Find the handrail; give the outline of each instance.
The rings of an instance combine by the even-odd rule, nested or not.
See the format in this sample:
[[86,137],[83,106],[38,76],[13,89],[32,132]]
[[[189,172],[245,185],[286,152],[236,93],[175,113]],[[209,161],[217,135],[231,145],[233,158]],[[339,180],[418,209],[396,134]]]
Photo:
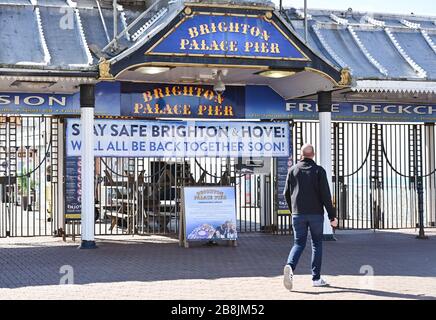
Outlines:
[[110,41],[102,50],[104,52],[108,49],[122,37],[126,33],[132,28],[143,18],[153,9],[160,3],[164,1],[165,0],[159,0],[155,2],[148,8],[142,13],[128,26]]
[[99,1],[100,0],[95,0],[98,8],[99,13],[103,26],[108,43],[110,43],[111,40],[110,39],[106,24],[104,18]]

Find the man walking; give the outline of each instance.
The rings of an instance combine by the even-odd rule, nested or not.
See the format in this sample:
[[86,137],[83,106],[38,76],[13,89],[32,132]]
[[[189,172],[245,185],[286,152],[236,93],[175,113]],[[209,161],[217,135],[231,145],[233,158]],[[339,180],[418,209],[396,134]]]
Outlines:
[[324,217],[324,207],[327,211],[330,222],[333,228],[337,226],[336,212],[333,206],[328,182],[325,171],[322,167],[317,165],[313,160],[315,154],[312,144],[304,144],[301,149],[301,161],[290,168],[287,177],[284,193],[287,203],[292,213],[292,223],[294,235],[294,244],[290,252],[284,271],[284,285],[288,290],[292,290],[293,282],[293,272],[296,268],[300,257],[305,247],[307,238],[308,230],[310,230],[312,246],[312,283],[314,287],[326,286],[327,282],[321,278],[322,248],[322,244]]

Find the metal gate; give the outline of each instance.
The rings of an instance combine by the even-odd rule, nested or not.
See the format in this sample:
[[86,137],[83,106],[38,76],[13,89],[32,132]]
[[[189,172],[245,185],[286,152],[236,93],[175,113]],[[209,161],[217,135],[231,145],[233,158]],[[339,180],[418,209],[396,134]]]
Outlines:
[[57,231],[60,224],[57,213],[58,207],[57,199],[58,185],[58,139],[59,119],[51,117],[37,116],[0,116],[0,237],[54,235]]
[[269,231],[272,223],[271,196],[271,161],[266,158],[261,166],[257,161],[258,166],[263,168],[263,172],[259,173],[249,169],[244,165],[242,158],[112,158],[96,158],[96,209],[95,216],[96,220],[95,231],[97,235],[116,234],[178,234],[179,224],[179,215],[181,208],[181,189],[185,186],[202,186],[206,185],[223,186],[235,186],[236,191],[237,221],[238,232],[250,232]]
[[[419,223],[419,214],[422,210],[423,226],[428,227],[434,227],[436,219],[435,206],[435,185],[436,181],[435,166],[435,136],[434,125],[412,124],[393,124],[334,122],[332,126],[333,186],[333,194],[338,213],[340,227],[348,229],[368,229],[417,228]],[[296,122],[294,128],[294,149],[297,157],[300,146],[306,142],[311,142],[319,151],[318,136],[319,126],[317,122]]]

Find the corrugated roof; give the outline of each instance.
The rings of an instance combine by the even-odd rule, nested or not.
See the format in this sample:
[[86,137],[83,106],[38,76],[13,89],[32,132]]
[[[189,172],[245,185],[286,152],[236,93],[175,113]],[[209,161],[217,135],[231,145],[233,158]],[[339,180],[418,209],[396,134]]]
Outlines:
[[15,5],[1,5],[0,8],[0,58],[0,63],[7,64],[40,64],[44,63],[44,54],[39,35],[36,14],[31,6],[19,6]]
[[[309,10],[308,45],[321,56],[339,67],[350,67],[354,79],[415,80],[436,81],[436,17],[426,17],[410,15],[370,14],[365,13],[318,10]],[[109,36],[106,35],[99,12],[93,1],[47,0],[0,0],[0,67],[13,67],[19,65],[25,65],[46,70],[78,70],[95,69],[99,57],[90,54],[102,50],[113,36],[113,20],[111,8],[102,8],[103,16]],[[164,4],[158,6],[148,14],[119,41],[122,47],[132,47],[150,32],[150,19],[153,18],[154,26],[165,22],[168,10],[176,1],[166,1],[160,0]],[[121,8],[118,17],[118,31],[122,30],[140,15],[140,11]],[[302,37],[304,32],[301,11],[290,9],[284,13],[297,33]]]
[[[0,67],[9,68],[20,65],[24,65],[46,70],[65,70],[82,71],[96,68],[98,57],[91,55],[91,47],[100,50],[109,43],[97,7],[92,7],[89,2],[62,0],[0,0],[0,49]],[[139,16],[140,12],[125,10],[121,6],[118,16],[118,32],[122,31],[127,24]],[[113,16],[111,8],[101,8],[110,40],[113,36]],[[120,45],[130,46],[134,43],[128,40],[128,34],[120,40]]]
[[[383,14],[371,14],[359,12],[346,12],[326,10],[308,10],[308,44],[317,52],[339,67],[350,67],[353,79],[418,80],[436,80],[436,17],[429,17],[409,15]],[[303,16],[301,10],[293,9],[287,9],[284,14],[299,35],[304,39],[304,26],[302,20]]]

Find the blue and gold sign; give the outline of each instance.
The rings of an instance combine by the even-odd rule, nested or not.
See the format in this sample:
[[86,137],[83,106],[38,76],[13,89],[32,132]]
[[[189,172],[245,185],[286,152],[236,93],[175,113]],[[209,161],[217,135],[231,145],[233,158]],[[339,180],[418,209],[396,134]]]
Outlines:
[[228,15],[205,13],[196,13],[181,20],[179,24],[148,50],[145,54],[192,56],[233,57],[264,59],[299,60],[309,61],[309,59],[281,29],[272,21],[263,16],[235,15]]
[[245,117],[245,87],[241,86],[227,86],[225,93],[218,93],[213,90],[213,86],[184,84],[152,84],[124,83],[121,88],[122,92],[121,97],[121,115],[143,118],[170,117],[168,118],[215,118],[236,119]]

